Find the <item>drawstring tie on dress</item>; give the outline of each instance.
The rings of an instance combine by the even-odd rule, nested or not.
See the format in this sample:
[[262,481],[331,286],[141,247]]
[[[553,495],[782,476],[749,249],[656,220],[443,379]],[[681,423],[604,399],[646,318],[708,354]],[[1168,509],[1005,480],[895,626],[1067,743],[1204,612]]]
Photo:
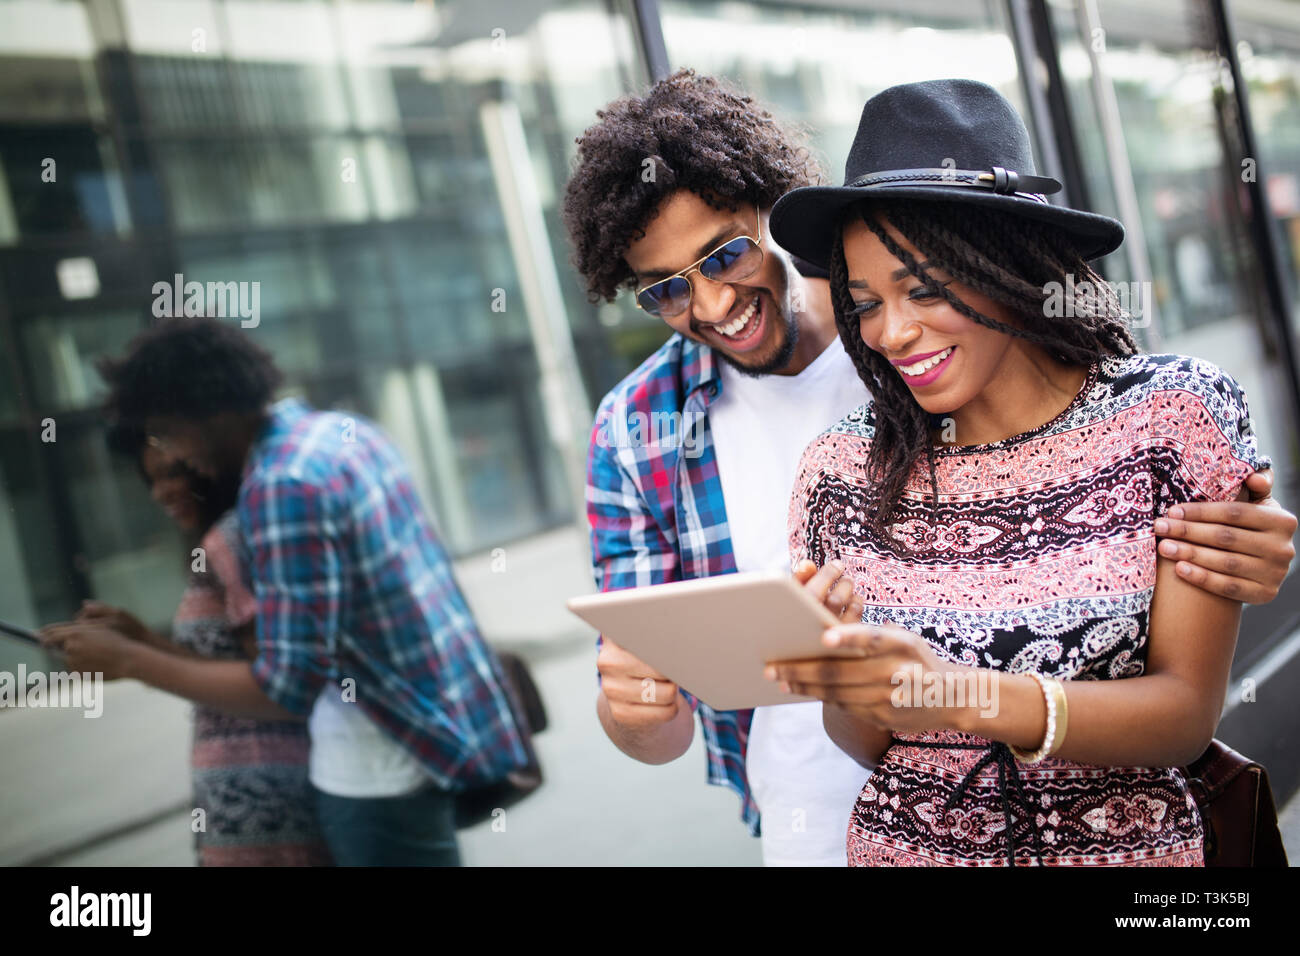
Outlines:
[[995,741],[988,744],[957,742],[903,740],[891,735],[891,745],[936,749],[984,750],[987,751],[965,775],[943,807],[945,813],[952,810],[984,768],[993,762],[997,764],[999,796],[1006,821],[1008,865],[1014,867],[1017,842],[1014,833],[1012,810],[1013,797],[1030,821],[1035,855],[1040,866],[1044,865],[1040,838],[1035,820],[1036,810],[1025,794],[1019,774],[1016,759],[1005,743]]

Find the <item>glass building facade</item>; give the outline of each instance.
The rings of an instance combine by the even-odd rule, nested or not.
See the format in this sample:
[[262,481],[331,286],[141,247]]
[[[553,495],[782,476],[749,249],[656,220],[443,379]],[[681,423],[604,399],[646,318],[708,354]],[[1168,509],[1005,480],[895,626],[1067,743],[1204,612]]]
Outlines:
[[[788,119],[807,126],[836,183],[865,98],[895,83],[950,75],[985,80],[1011,98],[1030,124],[1040,169],[1066,182],[1062,200],[1123,218],[1130,239],[1101,265],[1108,279],[1146,289],[1140,333],[1147,348],[1206,356],[1246,385],[1264,446],[1278,466],[1277,498],[1300,510],[1300,375],[1300,4],[1261,0],[815,0],[808,2],[669,0],[0,0],[0,617],[27,626],[68,617],[87,596],[126,606],[160,626],[173,614],[186,571],[183,543],[149,498],[133,465],[109,454],[97,408],[103,392],[94,364],[155,320],[156,282],[257,283],[261,311],[249,332],[278,358],[292,394],[375,418],[402,446],[450,550],[466,568],[504,546],[531,555],[542,595],[558,562],[574,580],[588,574],[580,547],[530,549],[520,543],[555,535],[582,540],[581,479],[589,419],[599,397],[667,337],[667,328],[628,303],[591,305],[569,263],[558,210],[576,139],[606,101],[682,65],[726,77]],[[1247,610],[1234,675],[1246,674],[1300,624],[1300,591],[1291,586],[1272,607]],[[1273,772],[1281,796],[1300,784],[1300,771]],[[33,655],[4,641],[0,668]]]
[[[95,409],[103,390],[93,362],[121,347],[154,317],[154,283],[257,283],[260,311],[253,335],[276,356],[293,390],[320,406],[347,407],[376,419],[402,443],[452,553],[470,554],[575,521],[580,437],[591,412],[588,394],[619,377],[634,356],[662,341],[662,329],[621,308],[597,310],[566,269],[556,204],[571,143],[600,105],[631,85],[634,51],[625,17],[598,4],[444,4],[123,0],[116,2],[0,3],[0,297],[6,340],[0,386],[0,503],[8,617],[29,623],[65,617],[85,595],[144,609],[155,622],[167,620],[183,582],[177,539],[144,492],[133,465],[107,455]],[[575,63],[565,52],[575,36],[587,55]]]

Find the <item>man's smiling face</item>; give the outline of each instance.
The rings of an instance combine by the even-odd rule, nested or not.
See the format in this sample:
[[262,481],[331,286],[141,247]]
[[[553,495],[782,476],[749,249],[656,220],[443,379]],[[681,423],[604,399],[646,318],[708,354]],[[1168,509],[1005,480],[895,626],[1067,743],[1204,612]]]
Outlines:
[[[791,361],[798,335],[797,321],[789,302],[790,280],[786,260],[767,239],[767,214],[761,212],[763,261],[758,270],[738,283],[713,282],[693,270],[688,277],[692,290],[690,305],[679,314],[662,318],[674,331],[709,346],[739,370],[750,375],[766,375],[784,368]],[[695,194],[682,188],[664,200],[647,225],[644,236],[632,242],[624,255],[639,288],[679,272],[732,238],[757,235],[756,209],[752,204],[741,204],[735,212],[713,208]]]

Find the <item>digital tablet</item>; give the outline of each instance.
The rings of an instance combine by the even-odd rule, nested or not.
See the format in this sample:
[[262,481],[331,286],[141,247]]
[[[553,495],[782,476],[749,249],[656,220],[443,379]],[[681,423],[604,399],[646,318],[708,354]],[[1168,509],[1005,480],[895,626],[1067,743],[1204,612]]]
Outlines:
[[28,629],[0,621],[0,634],[12,637],[25,642],[41,646],[40,638],[36,633]]
[[760,572],[731,574],[571,598],[566,606],[608,638],[717,711],[812,700],[807,697],[782,692],[777,684],[763,675],[766,663],[779,660],[863,656],[856,648],[827,648],[822,642],[823,631],[841,622],[790,576]]

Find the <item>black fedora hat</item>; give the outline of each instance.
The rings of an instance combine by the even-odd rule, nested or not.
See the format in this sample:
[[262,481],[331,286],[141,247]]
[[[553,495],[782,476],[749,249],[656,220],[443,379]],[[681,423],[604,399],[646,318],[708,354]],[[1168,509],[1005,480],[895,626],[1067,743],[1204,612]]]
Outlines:
[[827,268],[835,239],[834,229],[845,206],[872,198],[953,201],[1003,210],[1055,225],[1072,239],[1084,259],[1093,259],[1114,251],[1124,239],[1123,225],[1110,217],[1049,204],[1044,196],[1062,189],[1058,180],[1036,175],[1027,128],[1009,101],[988,84],[966,79],[946,79],[903,84],[889,88],[866,101],[845,168],[844,185],[798,187],[778,200],[770,215],[770,232],[777,243],[792,254]]

